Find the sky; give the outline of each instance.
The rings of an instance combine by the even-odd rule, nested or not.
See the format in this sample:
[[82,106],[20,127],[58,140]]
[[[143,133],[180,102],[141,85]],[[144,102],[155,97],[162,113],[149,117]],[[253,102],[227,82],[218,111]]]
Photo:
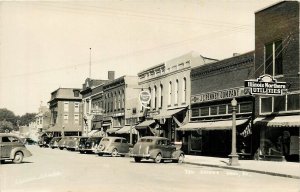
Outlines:
[[276,0],[181,0],[122,0],[108,1],[100,0],[98,1],[0,1],[0,108],[6,108],[12,111],[17,115],[22,115],[26,113],[36,113],[40,105],[47,105],[51,93],[60,87],[69,88],[81,88],[85,80],[89,75],[89,65],[91,60],[91,78],[98,79],[107,79],[107,70],[115,71],[116,78],[125,75],[134,75],[146,68],[150,67],[192,51],[196,51],[203,56],[221,60],[230,57],[235,53],[243,53],[254,50],[254,12],[280,1]]

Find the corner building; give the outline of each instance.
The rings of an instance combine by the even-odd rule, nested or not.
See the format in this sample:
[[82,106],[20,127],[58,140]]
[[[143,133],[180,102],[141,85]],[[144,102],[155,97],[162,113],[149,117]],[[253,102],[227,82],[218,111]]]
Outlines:
[[299,17],[299,7],[300,5],[298,1],[283,1],[258,11],[255,14],[255,79],[264,74],[269,74],[279,82],[287,82],[288,92],[280,96],[272,96],[264,95],[256,96],[255,109],[256,107],[255,116],[256,114],[255,127],[260,133],[260,138],[259,147],[257,153],[258,158],[263,158],[273,160],[299,161],[299,145],[300,111],[300,88],[299,37]]

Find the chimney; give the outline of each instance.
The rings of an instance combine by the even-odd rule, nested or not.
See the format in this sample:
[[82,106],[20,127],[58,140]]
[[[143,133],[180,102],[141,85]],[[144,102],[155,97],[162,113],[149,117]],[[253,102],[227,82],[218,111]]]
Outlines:
[[108,71],[108,80],[114,80],[115,78],[115,71]]

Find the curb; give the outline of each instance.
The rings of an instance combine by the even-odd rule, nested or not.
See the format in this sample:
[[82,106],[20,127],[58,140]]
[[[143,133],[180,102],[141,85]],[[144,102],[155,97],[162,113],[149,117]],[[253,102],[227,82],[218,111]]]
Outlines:
[[188,164],[202,166],[212,167],[221,168],[233,170],[242,171],[250,172],[264,174],[274,176],[284,177],[287,178],[300,179],[300,176],[291,175],[287,174],[283,174],[279,173],[264,171],[257,170],[242,168],[232,167],[219,165],[207,164],[197,163],[189,162],[185,162],[183,163]]

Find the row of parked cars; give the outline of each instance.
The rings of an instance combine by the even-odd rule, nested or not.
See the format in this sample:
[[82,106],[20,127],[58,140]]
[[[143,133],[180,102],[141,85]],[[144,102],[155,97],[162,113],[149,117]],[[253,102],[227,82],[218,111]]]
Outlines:
[[184,153],[177,147],[168,139],[163,137],[149,136],[140,138],[134,146],[128,143],[126,139],[122,137],[95,137],[68,136],[70,137],[64,136],[66,137],[55,137],[51,139],[45,140],[39,143],[40,147],[49,147],[53,149],[56,148],[62,150],[66,149],[72,151],[78,151],[83,154],[84,153],[94,153],[100,156],[106,155],[110,155],[114,157],[119,156],[123,156],[128,155],[134,158],[135,162],[139,162],[143,159],[153,159],[157,163],[163,162],[165,160],[171,160],[175,162],[182,163],[184,160]]

